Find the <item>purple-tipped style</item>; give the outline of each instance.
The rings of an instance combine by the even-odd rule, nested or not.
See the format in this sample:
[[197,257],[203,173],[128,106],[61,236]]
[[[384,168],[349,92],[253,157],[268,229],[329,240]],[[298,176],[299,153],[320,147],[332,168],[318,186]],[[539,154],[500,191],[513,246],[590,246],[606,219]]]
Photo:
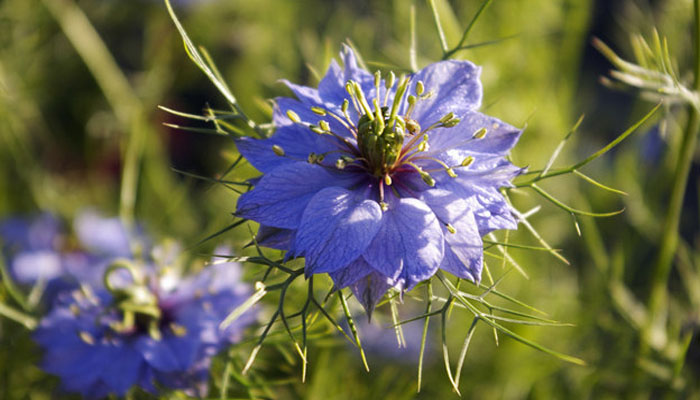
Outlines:
[[397,78],[392,72],[386,80],[359,67],[351,49],[346,46],[341,54],[343,68],[334,61],[317,89],[286,83],[298,98],[277,98],[273,117],[277,130],[271,137],[263,140],[244,138],[236,140],[240,153],[263,174],[253,190],[241,196],[237,206],[237,215],[261,223],[260,243],[306,258],[306,274],[329,273],[338,288],[351,287],[357,298],[369,312],[391,286],[405,291],[433,276],[439,268],[463,278],[478,282],[481,276],[483,252],[482,235],[497,229],[515,229],[517,225],[509,206],[499,191],[523,170],[506,161],[505,156],[518,140],[521,131],[497,119],[478,112],[482,96],[479,67],[468,61],[444,61],[432,64],[414,74]]
[[241,339],[243,329],[255,319],[254,312],[248,311],[223,331],[219,326],[226,316],[250,295],[250,288],[239,281],[238,265],[231,263],[212,265],[196,275],[174,282],[169,274],[157,276],[122,259],[109,267],[106,280],[110,280],[112,273],[129,272],[132,279],[130,283],[115,285],[106,282],[106,287],[92,291],[86,288],[60,294],[52,310],[41,322],[33,337],[45,351],[41,366],[44,370],[61,377],[61,387],[64,391],[81,393],[85,398],[102,398],[110,394],[124,396],[131,387],[136,386],[155,394],[158,387],[182,390],[190,396],[203,397],[207,392],[208,372],[212,357],[225,346]]

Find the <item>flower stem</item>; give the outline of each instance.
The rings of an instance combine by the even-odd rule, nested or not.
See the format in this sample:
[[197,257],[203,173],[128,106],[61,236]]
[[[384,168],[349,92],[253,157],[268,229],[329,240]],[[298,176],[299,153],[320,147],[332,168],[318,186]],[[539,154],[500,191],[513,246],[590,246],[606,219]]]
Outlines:
[[[683,200],[685,195],[689,172],[692,164],[700,123],[700,111],[690,104],[688,122],[680,144],[680,151],[673,178],[671,195],[668,210],[664,221],[660,247],[653,269],[648,306],[648,317],[647,324],[642,333],[642,346],[648,348],[649,342],[653,325],[666,301],[668,279],[679,238],[678,230]],[[700,91],[700,0],[694,0],[695,25],[694,34],[695,45],[694,68],[694,78],[693,91]]]

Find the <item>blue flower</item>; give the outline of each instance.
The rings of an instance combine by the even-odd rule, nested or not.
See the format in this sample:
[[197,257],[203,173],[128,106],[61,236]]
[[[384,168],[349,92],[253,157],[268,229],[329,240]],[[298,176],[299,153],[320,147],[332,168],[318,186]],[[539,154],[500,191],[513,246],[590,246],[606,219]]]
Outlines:
[[105,268],[110,262],[119,257],[132,257],[131,242],[141,247],[141,253],[149,250],[148,240],[138,232],[131,238],[118,218],[106,218],[91,210],[84,210],[78,214],[73,222],[73,230],[77,240],[72,240],[56,217],[47,213],[31,218],[9,218],[0,222],[0,237],[4,245],[10,273],[15,280],[24,285],[45,285],[43,299],[47,304],[51,304],[53,298],[59,291],[76,289],[80,283],[100,285]]
[[368,312],[391,286],[405,291],[433,276],[439,268],[465,279],[479,281],[482,269],[483,247],[481,236],[496,229],[514,229],[518,226],[509,206],[499,191],[523,170],[506,161],[505,156],[518,140],[521,131],[497,119],[478,112],[481,102],[480,68],[468,61],[444,61],[432,64],[414,74],[397,78],[392,72],[387,79],[358,67],[355,55],[347,46],[341,54],[343,68],[334,61],[317,89],[286,83],[298,99],[277,98],[273,118],[277,131],[268,139],[241,138],[236,141],[240,153],[263,174],[253,190],[239,197],[236,215],[261,223],[260,244],[289,251],[289,256],[306,257],[305,274],[329,273],[338,288],[350,287]]
[[63,262],[59,251],[63,244],[60,224],[57,218],[49,214],[42,214],[30,220],[18,217],[8,218],[0,222],[0,237],[9,257],[9,269],[14,279],[21,283],[30,284],[41,280],[45,281],[53,279],[63,274]]
[[159,387],[179,389],[192,396],[206,396],[208,372],[212,357],[224,346],[241,339],[242,331],[256,316],[249,311],[224,330],[218,329],[221,321],[250,295],[249,287],[240,283],[238,265],[231,263],[212,265],[196,275],[174,281],[166,268],[157,276],[149,269],[136,267],[131,261],[119,260],[107,270],[106,281],[110,283],[113,273],[128,271],[132,279],[127,285],[107,283],[106,287],[93,290],[88,287],[60,294],[52,311],[41,321],[33,337],[45,351],[41,366],[44,370],[60,377],[62,389],[68,392],[77,392],[88,398],[101,398],[111,394],[122,396],[134,385],[152,393]]

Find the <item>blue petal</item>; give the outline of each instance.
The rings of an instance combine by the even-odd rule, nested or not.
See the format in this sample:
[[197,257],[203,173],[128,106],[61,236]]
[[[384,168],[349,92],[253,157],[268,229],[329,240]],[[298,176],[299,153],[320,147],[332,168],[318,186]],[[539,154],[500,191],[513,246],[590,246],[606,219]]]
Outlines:
[[303,255],[306,259],[305,271],[308,276],[314,273],[333,272],[343,267],[361,255],[370,243],[381,226],[382,212],[378,203],[372,200],[366,200],[362,192],[354,192],[338,187],[332,187],[321,190],[313,197],[304,211],[296,236],[294,244],[294,254]]
[[83,246],[92,252],[115,257],[131,257],[131,251],[128,234],[124,226],[118,218],[104,218],[92,210],[88,210],[81,213],[74,221],[74,227],[79,240]]
[[438,62],[430,65],[415,74],[412,79],[410,93],[414,93],[416,82],[423,81],[426,93],[433,91],[432,97],[418,101],[415,106],[412,116],[421,126],[426,127],[436,122],[445,115],[451,112],[460,118],[470,111],[478,109],[481,103],[482,93],[482,87],[479,80],[480,68],[468,61],[459,61],[452,60]]
[[376,305],[389,288],[393,286],[390,280],[384,275],[375,271],[352,283],[351,288],[357,300],[362,304],[366,311],[370,316]]
[[[347,138],[354,143],[355,139],[353,135],[347,128],[347,123],[342,123],[335,118],[329,115],[323,116],[319,115],[312,111],[310,106],[293,99],[287,98],[277,98],[275,107],[273,111],[273,121],[277,129],[288,126],[293,126],[300,127],[304,130],[304,134],[316,140],[312,143],[308,143],[309,147],[307,150],[306,156],[310,152],[320,153],[326,146],[330,150],[342,150],[347,151],[347,147],[343,146],[336,138],[328,135],[318,135],[305,126],[296,123],[289,119],[287,112],[292,111],[296,113],[301,121],[307,124],[319,125],[320,120],[328,122],[332,132]],[[339,112],[335,115],[339,117],[343,114]],[[324,107],[321,103],[319,106]]]
[[256,236],[257,243],[261,246],[281,250],[289,250],[290,248],[296,232],[295,230],[275,228],[261,225]]
[[337,288],[341,289],[353,284],[371,273],[376,271],[365,261],[363,257],[360,257],[343,268],[329,274]]
[[[472,156],[475,160],[469,168],[473,170],[478,169],[480,165],[496,159],[500,159],[508,153],[518,140],[523,131],[497,119],[475,111],[471,111],[464,115],[460,123],[453,128],[439,128],[432,131],[429,139],[430,149],[424,154],[434,157],[438,157],[449,165],[459,165],[467,156]],[[480,139],[473,138],[474,134],[482,128],[486,128],[486,135]]]
[[473,215],[470,213],[460,219],[452,222],[451,223],[457,232],[451,233],[445,229],[444,234],[446,244],[445,257],[440,267],[458,277],[471,280],[479,283],[483,266],[483,244],[479,230],[475,219]]
[[237,210],[237,215],[269,226],[288,229],[296,229],[301,220],[303,212],[311,198],[319,191],[330,186],[348,187],[357,181],[358,176],[350,173],[337,173],[320,166],[302,162],[283,165],[265,175],[254,189],[244,194],[238,199]]
[[31,284],[41,280],[50,280],[58,277],[64,272],[63,269],[60,255],[52,250],[41,250],[32,252],[23,252],[18,254],[12,259],[11,270],[17,281],[22,283]]
[[[256,139],[248,137],[239,138],[235,140],[238,150],[255,168],[264,173],[270,172],[283,165],[293,164],[307,159],[310,153],[320,154],[331,151],[339,150],[332,137],[327,135],[319,135],[300,125],[292,125],[279,128],[269,139]],[[285,156],[278,156],[272,149],[275,144],[284,150]],[[332,153],[328,160],[334,161]]]
[[[376,90],[374,84],[374,76],[367,71],[359,67],[357,63],[357,58],[353,50],[348,45],[344,45],[340,54],[343,65],[342,69],[334,59],[331,64],[323,79],[320,81],[318,92],[326,107],[333,109],[337,112],[345,99],[351,101],[350,97],[345,88],[347,81],[352,80],[358,83],[370,103],[376,96]],[[352,120],[356,121],[358,116],[352,104],[348,111]],[[385,95],[385,87],[383,79],[380,85],[380,99]]]
[[287,80],[284,79],[280,81],[285,84],[295,95],[299,100],[309,105],[321,105],[322,102],[319,96],[318,90],[310,87],[294,84]]
[[154,368],[161,371],[168,372],[180,369],[181,368],[175,355],[169,346],[148,336],[141,336],[135,342],[135,347],[143,356],[146,361]]
[[9,218],[0,222],[0,237],[2,237],[4,244],[13,247],[17,247],[22,250],[29,251],[55,249],[59,238],[60,228],[60,224],[57,218],[50,214],[44,213],[32,219],[18,218]]
[[468,200],[459,196],[452,192],[437,188],[435,188],[421,193],[421,198],[432,210],[443,223],[449,223],[457,232],[452,233],[443,225],[443,233],[445,240],[445,257],[440,267],[461,278],[469,279],[473,281],[479,281],[481,272],[483,256],[483,244],[479,230]]
[[426,204],[415,198],[403,198],[396,200],[390,200],[389,209],[384,212],[381,228],[364,254],[364,258],[375,270],[392,279],[399,285],[410,291],[416,284],[431,277],[436,271],[442,260],[444,252],[444,239],[441,226],[435,215]]
[[109,359],[104,370],[102,371],[101,378],[110,389],[120,396],[123,396],[129,388],[137,383],[140,372],[145,365],[144,360],[140,353],[129,346],[123,346],[115,351],[111,359]]

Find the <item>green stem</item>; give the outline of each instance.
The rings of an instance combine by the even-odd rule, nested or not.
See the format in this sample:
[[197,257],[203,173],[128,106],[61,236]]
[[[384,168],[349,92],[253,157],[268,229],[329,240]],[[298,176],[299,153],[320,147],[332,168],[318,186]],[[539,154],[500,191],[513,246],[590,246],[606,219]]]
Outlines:
[[[652,327],[666,301],[668,279],[679,238],[678,230],[683,201],[685,194],[690,168],[692,164],[700,123],[700,111],[691,105],[689,109],[689,118],[680,146],[680,151],[673,178],[671,195],[666,216],[664,221],[660,247],[653,269],[648,307],[649,314],[646,326],[642,333],[642,347],[648,348]],[[694,73],[695,80],[692,89],[696,91],[700,90],[700,0],[694,0],[695,24],[694,36],[695,42]]]

